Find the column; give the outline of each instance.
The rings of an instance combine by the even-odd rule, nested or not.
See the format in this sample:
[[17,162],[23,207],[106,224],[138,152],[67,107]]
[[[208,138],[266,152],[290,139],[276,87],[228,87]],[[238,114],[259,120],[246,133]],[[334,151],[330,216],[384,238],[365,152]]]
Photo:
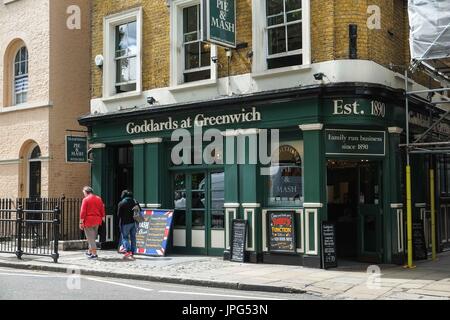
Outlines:
[[[162,162],[163,150],[162,138],[150,138],[145,140],[145,196],[146,206],[149,208],[157,209],[162,207],[163,202],[163,189],[162,182],[169,179],[167,169],[167,164]],[[164,174],[165,180],[163,177]]]
[[146,207],[145,196],[145,139],[140,139],[138,140],[132,140],[131,143],[133,146],[133,191],[135,199],[140,203],[141,207]]
[[305,251],[304,260],[303,264],[310,267],[321,268],[321,252],[320,248],[321,228],[321,222],[327,219],[326,209],[324,205],[326,202],[326,169],[324,143],[324,126],[320,123],[315,124],[308,124],[299,126],[303,132],[304,146],[305,151],[303,168],[304,178],[304,220],[305,226],[304,235]]
[[221,133],[225,137],[224,142],[224,149],[226,150],[224,153],[224,185],[225,189],[224,193],[225,202],[224,206],[225,220],[225,243],[224,260],[230,260],[230,255],[231,229],[233,220],[238,218],[239,208],[240,208],[239,195],[239,169],[237,163],[236,153],[237,149],[236,144],[236,138],[239,134],[239,131],[235,130],[228,130]]
[[385,199],[383,209],[386,213],[384,221],[383,231],[385,239],[384,246],[384,257],[385,261],[399,264],[403,264],[405,248],[404,237],[406,230],[404,230],[404,207],[402,198],[401,181],[401,174],[404,170],[401,161],[401,151],[399,148],[400,140],[403,129],[398,127],[389,127],[388,130],[389,135],[388,140],[388,153],[385,160],[386,164],[383,174],[383,183],[384,187],[383,198]]
[[[262,224],[260,198],[259,196],[260,192],[261,178],[259,173],[258,156],[258,139],[259,129],[246,129],[241,131],[238,137],[237,152],[239,167],[239,197],[241,200],[241,208],[240,217],[248,222],[247,245],[246,249],[249,253],[250,262],[255,263],[262,260],[262,241],[261,226]],[[243,151],[243,153],[238,153]]]

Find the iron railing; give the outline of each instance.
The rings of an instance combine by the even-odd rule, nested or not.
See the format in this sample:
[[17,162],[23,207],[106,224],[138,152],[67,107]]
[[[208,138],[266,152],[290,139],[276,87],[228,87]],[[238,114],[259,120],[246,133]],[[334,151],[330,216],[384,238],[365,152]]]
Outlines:
[[60,218],[61,210],[57,207],[53,210],[25,210],[20,206],[16,209],[0,209],[0,252],[12,253],[16,254],[17,258],[21,259],[23,255],[44,256],[50,256],[56,264],[59,258],[58,249],[58,244],[60,236]]

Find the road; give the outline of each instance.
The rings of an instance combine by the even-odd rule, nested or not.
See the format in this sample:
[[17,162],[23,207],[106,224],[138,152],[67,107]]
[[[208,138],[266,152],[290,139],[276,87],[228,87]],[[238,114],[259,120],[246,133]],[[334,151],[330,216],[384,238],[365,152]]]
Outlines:
[[0,300],[121,300],[125,298],[131,300],[238,300],[242,301],[259,300],[317,300],[318,298],[310,295],[302,294],[292,294],[257,292],[202,287],[132,280],[106,278],[90,276],[83,276],[60,273],[32,271],[6,268],[0,268]]

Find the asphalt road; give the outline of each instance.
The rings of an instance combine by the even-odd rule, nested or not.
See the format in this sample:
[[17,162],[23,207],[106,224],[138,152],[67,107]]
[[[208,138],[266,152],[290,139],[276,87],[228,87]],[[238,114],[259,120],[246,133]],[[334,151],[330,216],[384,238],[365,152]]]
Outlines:
[[306,294],[292,294],[257,292],[201,287],[132,280],[116,279],[88,276],[69,275],[62,273],[43,272],[4,268],[0,268],[0,300],[120,300],[124,299],[133,300],[237,300],[241,301],[262,300],[316,300],[319,298]]

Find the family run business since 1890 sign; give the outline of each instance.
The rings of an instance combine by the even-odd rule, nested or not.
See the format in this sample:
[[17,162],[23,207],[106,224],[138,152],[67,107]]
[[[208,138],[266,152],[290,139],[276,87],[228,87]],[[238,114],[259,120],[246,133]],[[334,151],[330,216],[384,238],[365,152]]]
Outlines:
[[219,45],[224,47],[235,48],[236,46],[236,0],[203,0],[204,19],[204,23],[206,26],[205,31],[206,33],[205,40]]
[[165,256],[173,218],[173,211],[159,210],[145,210],[144,215],[145,221],[139,224],[139,226],[136,237],[137,242],[136,244],[137,248],[136,253],[139,254],[154,256]]
[[325,140],[326,151],[327,155],[364,155],[385,156],[385,132],[381,131],[368,131],[350,130],[328,129],[325,134],[326,135]]

